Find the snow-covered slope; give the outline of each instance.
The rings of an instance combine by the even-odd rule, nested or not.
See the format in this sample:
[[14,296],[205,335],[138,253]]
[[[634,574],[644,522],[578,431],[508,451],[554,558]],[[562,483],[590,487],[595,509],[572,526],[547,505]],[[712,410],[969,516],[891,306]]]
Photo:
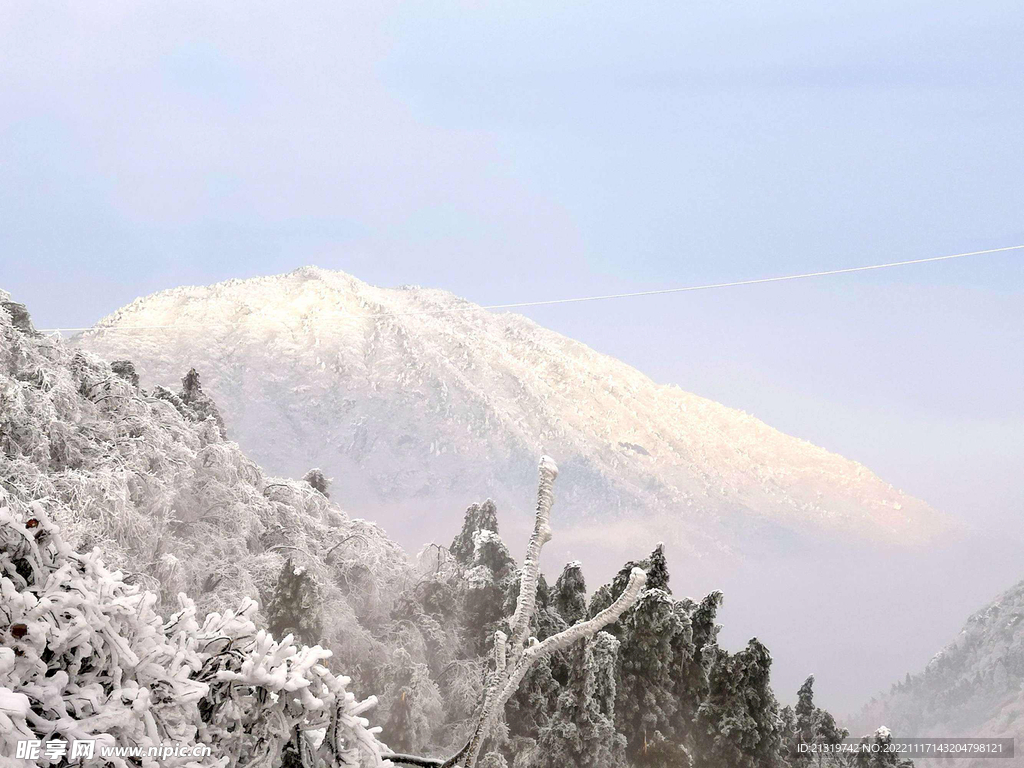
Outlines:
[[752,416],[670,386],[659,385],[631,367],[514,314],[494,314],[443,291],[412,287],[389,289],[376,288],[343,273],[308,266],[285,275],[168,290],[138,300],[106,318],[77,343],[109,359],[131,358],[146,383],[174,381],[193,365],[224,414],[229,435],[271,470],[297,476],[315,464],[324,468],[348,509],[402,511],[408,520],[431,520],[440,509],[457,516],[467,499],[491,497],[512,507],[531,493],[536,455],[546,453],[557,458],[570,496],[559,498],[563,515],[577,520],[642,519],[700,551],[802,536],[855,535],[878,541],[912,542],[927,539],[943,526],[942,517],[922,502],[899,491],[861,465],[772,428]]
[[[34,332],[27,311],[0,289],[0,747],[0,766],[12,765],[14,741],[27,738],[98,738],[110,746],[207,743],[215,749],[211,759],[187,764],[230,768],[262,761],[276,765],[296,726],[319,727],[327,709],[338,706],[331,721],[354,729],[347,734],[350,765],[379,766],[380,743],[353,719],[361,710],[344,689],[351,680],[327,673],[325,644],[334,648],[334,663],[354,671],[355,687],[370,688],[391,647],[376,638],[403,586],[417,577],[402,551],[371,523],[351,519],[310,483],[269,477],[220,431],[215,408],[196,386],[178,395],[162,389],[140,390],[130,366],[106,361]],[[298,581],[299,571],[317,601],[299,601],[280,586]],[[367,600],[365,585],[378,583],[395,589]],[[60,756],[37,764],[57,765]]]
[[[1024,580],[970,617],[957,637],[931,660],[922,672],[894,685],[888,694],[870,703],[860,714],[855,725],[862,729],[881,720],[898,732],[920,736],[1014,737],[1019,747],[1024,741]],[[999,766],[1024,765],[1024,755],[1019,755],[1012,761],[1000,761]],[[968,765],[986,766],[990,760],[980,759]]]

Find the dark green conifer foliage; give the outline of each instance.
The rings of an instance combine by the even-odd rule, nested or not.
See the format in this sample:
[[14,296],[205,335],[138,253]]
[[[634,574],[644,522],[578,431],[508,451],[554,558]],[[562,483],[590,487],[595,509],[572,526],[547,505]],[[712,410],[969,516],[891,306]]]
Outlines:
[[[816,741],[818,712],[814,705],[813,698],[813,692],[814,676],[809,676],[801,686],[798,692],[798,700],[794,711],[795,719],[795,725],[796,744],[810,745]],[[796,758],[797,763],[801,762],[801,754],[798,748]],[[808,756],[806,761],[810,762],[809,753],[803,753]]]
[[11,301],[0,301],[0,309],[7,312],[10,316],[13,327],[23,333],[34,336],[38,334],[33,325],[29,312],[24,304]]
[[693,611],[692,617],[694,653],[698,655],[702,654],[704,647],[709,644],[715,644],[722,625],[716,624],[717,612],[724,600],[723,594],[719,591],[714,591],[703,598]]
[[[551,724],[556,711],[559,696],[568,679],[568,653],[557,653],[533,665],[508,703],[506,717],[511,735],[530,741]],[[537,609],[531,623],[530,635],[542,640],[564,630],[568,626],[553,609],[551,603],[551,592],[544,577],[541,573],[538,583],[537,594]],[[507,616],[513,611],[518,595],[519,580],[513,579],[506,594],[505,601]]]
[[839,726],[830,712],[823,709],[816,709],[816,741],[821,744],[836,746],[843,742],[849,735],[849,731]]
[[773,768],[784,765],[779,754],[782,745],[778,707],[769,683],[771,658],[767,648],[754,637],[743,651],[731,654],[713,645],[706,645],[703,652],[709,667],[709,691],[707,699],[700,706],[697,717],[696,744],[693,754],[695,768]]
[[670,576],[664,551],[664,544],[660,542],[648,558],[641,563],[640,567],[644,568],[648,574],[647,589],[660,589],[671,595],[671,589],[668,587]]
[[468,629],[467,639],[478,655],[485,655],[495,632],[508,614],[506,607],[507,596],[512,584],[517,581],[515,562],[497,533],[486,528],[472,529],[470,515],[475,511],[471,508],[467,515],[467,524],[463,531],[472,530],[474,549],[467,557],[468,568],[464,577],[462,604],[466,625]]
[[668,594],[661,589],[644,590],[637,603],[619,622],[620,640],[616,710],[619,727],[629,738],[628,752],[631,759],[635,760],[650,751],[651,744],[665,740],[673,740],[678,736],[680,704],[674,690],[673,672],[679,666],[674,654],[686,646],[679,640],[690,637],[689,623]]
[[552,601],[554,610],[558,613],[567,624],[571,625],[587,617],[586,586],[581,564],[577,561],[567,564],[556,581],[553,591]]
[[265,608],[268,629],[276,639],[290,634],[307,645],[316,645],[322,640],[323,630],[320,601],[315,582],[303,568],[294,566],[290,557],[283,566],[278,578],[274,591]]
[[181,400],[193,413],[193,420],[202,422],[207,418],[213,418],[222,437],[226,437],[226,430],[224,421],[214,401],[202,391],[199,374],[193,367],[182,379],[182,391],[179,396]]
[[[648,578],[647,589],[659,589],[667,594],[671,594],[668,584],[670,578],[664,551],[664,545],[659,543],[649,557],[638,562],[634,561],[627,562],[618,572],[611,583],[602,587],[596,591],[591,599],[588,612],[591,617],[595,615],[612,603],[616,597],[622,593],[629,581],[630,573],[634,567],[640,567],[650,574]],[[620,629],[619,625],[613,625],[607,629],[613,634],[617,636]]]
[[129,382],[138,391],[140,384],[140,378],[136,371],[134,364],[131,361],[123,360],[111,362],[111,368],[112,372]]
[[331,498],[328,489],[328,480],[321,469],[315,468],[307,472],[303,479],[306,482],[322,495],[326,498]]
[[469,507],[466,512],[462,529],[453,541],[449,550],[458,562],[467,565],[472,564],[475,547],[474,536],[478,531],[490,531],[496,534],[499,533],[496,507],[493,501],[489,499],[482,504],[474,504]]
[[[614,768],[819,768],[796,751],[800,739],[832,743],[846,736],[829,714],[813,706],[813,680],[802,686],[797,707],[780,710],[769,685],[770,655],[755,639],[740,653],[730,654],[717,647],[722,592],[712,592],[699,601],[672,596],[664,548],[660,545],[644,561],[629,563],[587,601],[583,570],[579,563],[569,563],[551,586],[540,576],[530,635],[542,640],[605,609],[624,590],[634,565],[646,569],[649,581],[636,604],[587,645],[549,656],[532,667],[505,708],[505,728],[488,746],[482,764],[515,768],[545,768],[587,766]],[[497,628],[506,631],[505,620],[514,612],[519,590],[518,567],[498,535],[497,509],[489,502],[469,507],[462,530],[429,576],[414,585],[392,613],[392,619],[418,628],[434,680],[453,674],[452,659],[487,657]],[[380,686],[388,698],[385,740],[398,747],[422,753],[418,738],[438,743],[452,732],[433,724],[429,736],[393,736],[418,733],[410,708],[397,681]],[[462,712],[475,706],[471,700],[451,712]],[[446,704],[442,716],[452,722]],[[442,701],[449,694],[440,684]],[[460,638],[455,649],[451,637]]]
[[809,768],[810,766],[833,765],[835,761],[827,763],[824,753],[810,751],[807,745],[839,745],[848,735],[848,731],[839,727],[832,715],[828,712],[815,706],[813,699],[814,676],[809,676],[798,690],[798,700],[795,708],[787,706],[780,711],[781,723],[781,732],[784,740],[783,754],[791,768]]
[[601,632],[592,641],[568,651],[568,678],[558,698],[554,713],[546,727],[541,732],[530,768],[563,768],[567,766],[589,766],[593,768],[618,768],[624,764],[626,739],[615,728],[614,711],[606,709],[614,706],[614,672],[618,643],[611,635]]

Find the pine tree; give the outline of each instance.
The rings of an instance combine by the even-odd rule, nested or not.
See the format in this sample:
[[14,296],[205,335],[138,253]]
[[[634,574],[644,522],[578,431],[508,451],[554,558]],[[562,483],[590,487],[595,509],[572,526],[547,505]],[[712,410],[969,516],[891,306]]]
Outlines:
[[700,706],[697,717],[695,768],[773,768],[780,765],[781,734],[778,707],[769,683],[771,658],[767,649],[754,637],[745,649],[735,654],[730,654],[713,645],[705,646],[703,652],[709,664],[709,692],[707,700]]
[[322,495],[326,498],[331,498],[328,489],[328,480],[321,469],[316,468],[309,470],[302,479],[306,482]]
[[[635,567],[646,571],[651,570],[654,574],[648,589],[659,589],[668,594],[672,593],[668,587],[669,573],[664,552],[664,545],[659,543],[649,557],[640,561],[629,561],[618,572],[610,584],[605,585],[596,591],[591,599],[588,611],[590,616],[594,616],[613,602],[616,595],[620,594],[629,580],[629,575]],[[608,629],[613,634],[618,635],[619,627],[616,625]]]
[[785,705],[779,711],[779,728],[783,740],[782,755],[786,763],[792,768],[803,768],[807,763],[806,756],[801,753],[798,746],[798,734],[796,726],[796,716],[793,706]]
[[201,422],[208,418],[213,418],[222,438],[226,437],[226,429],[224,421],[214,401],[207,395],[203,391],[200,384],[200,378],[196,369],[192,368],[182,379],[182,390],[179,396],[181,400],[193,413],[193,420]]
[[111,362],[111,368],[112,372],[129,382],[135,390],[138,390],[140,385],[140,378],[136,370],[134,365],[131,361],[123,360]]
[[664,551],[664,543],[659,543],[651,554],[646,560],[642,562],[640,567],[645,568],[649,575],[648,580],[648,589],[660,589],[671,595],[671,590],[668,585],[670,576]]
[[497,533],[486,528],[473,530],[474,547],[468,561],[469,568],[463,573],[462,596],[462,610],[469,645],[478,655],[482,655],[494,632],[506,615],[506,602],[509,591],[516,582],[515,562]]
[[[817,743],[834,747],[840,745],[849,735],[849,731],[839,726],[832,715],[828,711],[821,709],[817,709],[816,738]],[[823,764],[823,760],[819,758],[818,762],[819,766]]]
[[607,707],[614,707],[614,671],[618,642],[611,636],[603,632],[597,634],[591,642],[583,644],[566,652],[570,658],[568,682],[558,698],[556,707],[547,727],[541,732],[530,768],[564,768],[568,766],[587,766],[591,768],[618,768],[624,765],[626,738],[616,731],[613,711],[607,711]]
[[304,568],[295,566],[290,557],[281,569],[274,591],[265,608],[269,631],[278,639],[290,634],[307,644],[313,645],[321,642],[323,634],[323,623],[320,609],[321,603],[315,581],[309,575]]
[[[553,501],[553,486],[558,470],[553,460],[546,456],[541,459],[539,470],[540,477],[533,531],[518,579],[520,583],[514,612],[507,620],[508,633],[498,629],[494,633],[490,669],[486,676],[481,705],[471,734],[465,745],[448,760],[433,760],[416,756],[392,754],[384,756],[395,763],[420,766],[433,765],[477,768],[485,744],[504,741],[500,733],[496,740],[494,733],[510,699],[521,686],[528,673],[554,655],[566,652],[579,642],[586,642],[606,627],[615,622],[636,603],[644,589],[646,575],[639,567],[633,571],[629,582],[623,591],[609,607],[593,618],[575,624],[542,640],[531,634],[540,601],[545,595],[541,589],[540,558],[543,547],[551,538],[550,514]],[[474,537],[474,553],[479,552],[479,542],[486,536],[497,536],[491,531],[478,531]]]
[[690,629],[685,617],[668,594],[661,589],[645,590],[631,611],[620,620],[620,647],[618,673],[618,692],[616,706],[619,728],[631,739],[628,748],[630,759],[640,765],[649,765],[651,745],[664,740],[676,741],[680,701],[675,694],[673,672],[678,666],[674,654],[686,644],[677,641],[689,637]]
[[813,698],[814,676],[809,676],[801,686],[798,692],[798,699],[795,709],[787,706],[780,711],[783,746],[783,754],[790,765],[794,768],[815,765],[825,765],[826,753],[820,751],[812,752],[806,746],[813,744],[835,746],[841,743],[848,735],[848,731],[839,727],[834,718],[829,712],[815,706]]
[[586,585],[581,565],[577,560],[566,565],[555,584],[552,598],[553,608],[567,624],[572,624],[587,617]]
[[[538,662],[528,671],[519,687],[509,700],[506,712],[506,722],[511,736],[532,741],[534,736],[549,727],[555,717],[559,697],[569,678],[568,652],[553,654]],[[536,608],[530,624],[530,636],[542,640],[564,631],[568,626],[551,607],[551,593],[544,576],[539,574],[536,593]],[[518,601],[519,580],[515,579],[506,593],[505,602],[506,612],[511,613]]]
[[724,600],[723,594],[719,591],[714,591],[703,598],[693,611],[691,619],[693,630],[693,641],[695,654],[701,655],[705,646],[716,644],[721,625],[716,623],[717,613]]
[[813,742],[816,729],[817,711],[813,699],[813,692],[814,676],[812,675],[807,678],[798,691],[798,700],[795,709],[795,726],[802,742],[807,743]]
[[0,300],[0,310],[5,311],[10,317],[12,326],[22,333],[34,336],[38,334],[33,325],[30,314],[26,306],[20,303],[7,300]]
[[815,743],[817,734],[818,712],[814,705],[813,698],[813,689],[814,679],[813,675],[807,678],[798,691],[798,698],[794,713],[794,730],[793,749],[791,753],[791,761],[796,765],[805,765],[811,762],[810,752],[800,750],[801,745],[809,745]]
[[493,501],[489,499],[482,504],[472,504],[465,513],[463,526],[460,532],[453,541],[449,549],[458,562],[467,565],[472,563],[476,546],[474,536],[481,531],[489,531],[495,534],[499,533],[496,507]]

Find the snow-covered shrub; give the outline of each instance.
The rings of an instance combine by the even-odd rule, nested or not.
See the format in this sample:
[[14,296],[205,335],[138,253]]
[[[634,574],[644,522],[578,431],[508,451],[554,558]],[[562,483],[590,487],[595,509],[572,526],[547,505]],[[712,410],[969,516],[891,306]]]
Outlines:
[[[349,679],[332,675],[325,664],[331,653],[319,646],[297,646],[289,635],[278,641],[253,623],[257,605],[247,600],[236,612],[212,613],[200,620],[194,602],[179,594],[179,610],[166,621],[155,611],[157,595],[125,582],[120,572],[107,570],[98,551],[78,553],[65,543],[42,503],[20,504],[0,489],[0,755],[14,756],[18,740],[94,740],[103,747],[209,744],[212,753],[205,758],[163,757],[160,765],[229,768],[240,765],[278,765],[289,745],[305,766],[381,766],[381,745],[361,713],[375,701],[358,702],[346,689]],[[130,767],[130,762],[98,752],[83,765]],[[39,765],[58,764],[60,758],[51,761],[42,755]],[[323,728],[323,737],[316,739],[308,732]]]

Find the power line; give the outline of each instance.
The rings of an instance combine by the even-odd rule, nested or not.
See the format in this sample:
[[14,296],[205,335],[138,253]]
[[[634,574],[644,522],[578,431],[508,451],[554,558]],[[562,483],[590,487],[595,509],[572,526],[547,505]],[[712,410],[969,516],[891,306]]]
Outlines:
[[[1012,246],[870,265],[779,276],[672,288],[568,298],[486,305],[473,305],[434,310],[371,313],[363,317],[380,317],[442,314],[480,310],[512,309],[671,294],[815,278],[951,260],[974,256],[1020,250],[1024,249],[1024,244]],[[208,325],[160,325],[156,326],[125,326],[40,329],[46,333],[91,331],[89,330],[120,331],[200,328],[215,327]]]

